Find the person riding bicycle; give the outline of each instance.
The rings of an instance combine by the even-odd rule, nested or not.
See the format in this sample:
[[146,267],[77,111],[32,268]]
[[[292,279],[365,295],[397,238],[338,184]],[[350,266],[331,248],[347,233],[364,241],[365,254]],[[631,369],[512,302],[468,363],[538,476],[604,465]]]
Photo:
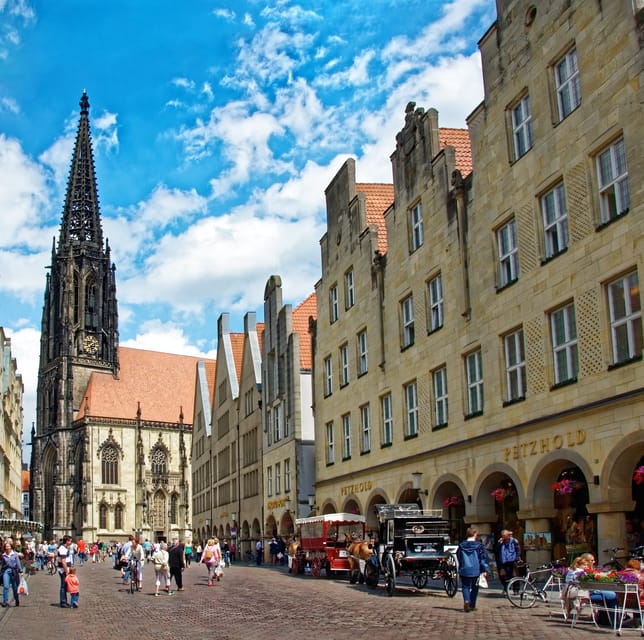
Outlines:
[[503,528],[500,539],[495,543],[494,552],[499,576],[504,592],[507,591],[507,585],[514,575],[514,571],[516,562],[521,560],[519,542],[512,536],[513,532]]
[[137,587],[140,591],[142,588],[143,574],[143,568],[145,557],[145,550],[138,537],[134,537],[132,541],[129,554],[129,562],[130,570],[136,568],[137,582]]

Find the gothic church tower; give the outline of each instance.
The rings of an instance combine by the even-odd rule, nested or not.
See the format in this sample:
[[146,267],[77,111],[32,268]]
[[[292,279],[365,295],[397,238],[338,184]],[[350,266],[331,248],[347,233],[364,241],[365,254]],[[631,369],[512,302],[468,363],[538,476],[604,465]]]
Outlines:
[[114,266],[111,262],[109,244],[103,241],[89,120],[89,99],[84,91],[80,101],[80,116],[57,247],[54,241],[44,297],[37,398],[37,425],[32,437],[32,485],[31,504],[33,519],[44,523],[46,540],[81,530],[91,498],[88,493],[90,461],[89,438],[83,420],[75,422],[91,373],[99,371],[118,376],[118,316]]

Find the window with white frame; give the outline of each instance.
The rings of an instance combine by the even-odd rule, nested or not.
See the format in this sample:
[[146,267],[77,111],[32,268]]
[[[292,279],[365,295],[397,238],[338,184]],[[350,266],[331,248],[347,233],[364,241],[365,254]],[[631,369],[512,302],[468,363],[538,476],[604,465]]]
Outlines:
[[550,324],[553,355],[554,375],[555,384],[560,384],[577,379],[578,373],[578,352],[575,311],[574,305],[571,303],[554,311],[550,315]]
[[626,213],[630,207],[630,193],[624,139],[620,138],[599,154],[596,161],[597,167],[600,203],[600,214],[602,223],[608,222]]
[[281,493],[281,465],[279,462],[275,464],[275,494],[278,495]]
[[404,386],[406,417],[406,431],[405,435],[408,437],[417,435],[419,427],[419,415],[417,389],[416,380]]
[[340,347],[341,378],[340,386],[346,386],[349,382],[349,348],[346,343]]
[[434,426],[440,426],[448,424],[448,402],[447,379],[447,374],[446,367],[443,366],[432,373],[434,404]]
[[503,341],[504,345],[506,376],[507,401],[510,402],[525,398],[526,392],[526,371],[523,330],[520,329],[505,336]]
[[282,437],[282,408],[280,404],[276,404],[272,409],[273,424],[274,442],[278,442]]
[[345,275],[345,300],[346,308],[349,309],[354,306],[355,302],[355,293],[354,272],[352,268],[351,270],[347,271]]
[[563,58],[554,65],[555,86],[557,95],[558,112],[560,121],[567,117],[570,113],[578,107],[581,102],[580,80],[576,49],[574,47],[564,55]]
[[382,436],[382,445],[391,445],[393,441],[393,422],[392,399],[392,395],[389,393],[381,397]]
[[334,431],[334,427],[333,422],[328,422],[326,425],[326,463],[329,465],[334,464],[335,458]]
[[607,285],[610,324],[612,344],[613,364],[618,364],[642,355],[642,321],[640,291],[637,270],[615,280]]
[[531,148],[533,144],[532,123],[530,107],[529,96],[525,95],[511,110],[515,160],[519,159]]
[[291,490],[291,474],[290,459],[284,459],[284,489],[285,493],[289,493]]
[[368,353],[367,330],[365,329],[358,334],[358,375],[362,375],[368,372]]
[[409,212],[410,247],[410,250],[413,252],[423,245],[424,238],[423,237],[423,223],[422,206],[420,202],[412,207]]
[[498,261],[499,259],[499,286],[502,288],[510,284],[518,279],[519,272],[518,251],[516,232],[516,224],[514,218],[497,230]]
[[414,344],[415,333],[414,332],[414,321],[413,296],[411,295],[405,298],[401,303],[402,327],[402,347],[405,348]]
[[267,496],[270,496],[269,497],[273,495],[273,471],[271,466],[267,467]]
[[484,404],[483,388],[482,354],[480,350],[478,350],[465,356],[466,378],[468,397],[468,415],[474,415],[482,412]]
[[550,258],[560,253],[566,249],[568,245],[568,224],[565,192],[563,182],[560,182],[541,197],[541,209],[543,220],[545,253],[546,258]]
[[352,452],[352,445],[351,422],[351,418],[350,414],[345,414],[342,416],[343,434],[343,459],[347,459],[351,458]]
[[333,285],[330,289],[329,293],[330,313],[330,322],[332,323],[338,320],[339,314],[338,291],[337,285]]
[[331,395],[333,392],[333,376],[332,363],[332,359],[330,356],[324,359],[324,366],[325,384],[324,389],[325,397]]
[[443,297],[442,276],[439,274],[428,282],[429,319],[429,327],[431,333],[443,326]]
[[362,440],[361,445],[361,452],[363,453],[370,452],[371,448],[371,433],[370,410],[369,403],[360,407]]

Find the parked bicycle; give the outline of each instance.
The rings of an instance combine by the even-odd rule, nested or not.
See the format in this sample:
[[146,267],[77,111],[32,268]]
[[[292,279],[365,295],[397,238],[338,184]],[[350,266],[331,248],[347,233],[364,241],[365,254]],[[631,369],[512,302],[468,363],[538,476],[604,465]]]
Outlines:
[[556,579],[555,572],[562,569],[565,565],[566,558],[562,558],[554,562],[550,562],[540,566],[532,572],[528,564],[525,565],[526,575],[522,577],[514,577],[508,582],[506,590],[506,596],[512,605],[519,608],[528,608],[533,607],[538,599],[547,604],[548,600],[548,594],[552,589],[553,584]]
[[602,564],[602,570],[612,570],[619,571],[625,569],[625,562],[630,558],[627,556],[615,556],[619,552],[625,551],[625,549],[621,547],[613,547],[615,548],[604,549],[603,552],[610,554],[610,558],[607,562]]
[[132,594],[136,591],[140,590],[139,583],[140,585],[139,564],[138,559],[131,558],[129,562],[129,583],[130,593]]

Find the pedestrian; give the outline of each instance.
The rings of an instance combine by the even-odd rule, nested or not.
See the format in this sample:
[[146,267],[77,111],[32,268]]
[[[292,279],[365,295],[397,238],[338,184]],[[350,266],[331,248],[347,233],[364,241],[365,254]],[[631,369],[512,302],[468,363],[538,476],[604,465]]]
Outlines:
[[459,565],[459,574],[461,579],[464,604],[463,608],[464,612],[475,611],[479,587],[477,583],[481,574],[487,578],[488,568],[487,552],[484,545],[478,539],[478,530],[473,527],[469,527],[466,532],[466,540],[459,544],[457,550],[457,557]]
[[227,539],[224,538],[221,546],[222,556],[226,567],[230,567],[230,548]]
[[505,593],[507,590],[507,584],[514,576],[515,564],[521,560],[519,543],[513,536],[513,532],[504,528],[501,532],[501,536],[494,546],[494,552],[498,573]]
[[13,593],[15,606],[19,607],[19,587],[21,576],[23,573],[23,568],[19,554],[15,551],[11,541],[8,538],[4,545],[4,551],[1,557],[1,568],[3,592],[2,607],[9,607],[9,587],[11,587]]
[[129,535],[127,541],[122,545],[120,547],[118,552],[119,556],[119,566],[121,571],[122,583],[125,585],[129,584],[130,574],[130,568],[129,563],[134,536]]
[[220,580],[220,576],[216,574],[216,570],[219,566],[219,562],[221,561],[221,550],[217,538],[212,538],[207,541],[206,547],[205,545],[200,563],[201,564],[205,564],[208,571],[208,586],[214,586],[215,578],[218,582]]
[[286,565],[286,556],[287,546],[285,540],[280,536],[278,539],[278,549],[277,558],[280,565]]
[[69,571],[65,579],[66,587],[67,591],[70,595],[70,608],[78,608],[79,594],[79,580],[76,574],[76,567],[73,566],[69,568]]
[[202,546],[198,543],[195,550],[194,561],[197,563],[199,563],[201,559],[202,550]]
[[77,554],[79,565],[82,565],[86,560],[86,543],[82,538],[77,541]]
[[164,582],[165,590],[168,595],[174,595],[170,588],[169,557],[168,546],[166,542],[161,542],[159,549],[154,552],[152,557],[155,573],[155,592],[154,596],[159,597],[159,591],[162,580]]
[[184,546],[178,538],[174,538],[168,550],[168,554],[169,558],[168,563],[170,581],[173,577],[178,591],[184,591],[183,580],[182,582],[183,571],[185,567],[185,559]]
[[193,552],[192,541],[187,541],[185,545],[185,556],[186,566],[189,567],[191,563]]
[[256,558],[256,563],[258,567],[262,564],[264,548],[261,539],[259,539],[256,544],[255,546]]
[[57,550],[57,569],[60,579],[59,606],[62,608],[68,608],[67,596],[66,577],[74,563],[73,553],[71,548],[72,542],[71,536],[65,535]]
[[230,562],[232,563],[236,561],[236,546],[234,538],[230,543],[229,548],[229,554]]

